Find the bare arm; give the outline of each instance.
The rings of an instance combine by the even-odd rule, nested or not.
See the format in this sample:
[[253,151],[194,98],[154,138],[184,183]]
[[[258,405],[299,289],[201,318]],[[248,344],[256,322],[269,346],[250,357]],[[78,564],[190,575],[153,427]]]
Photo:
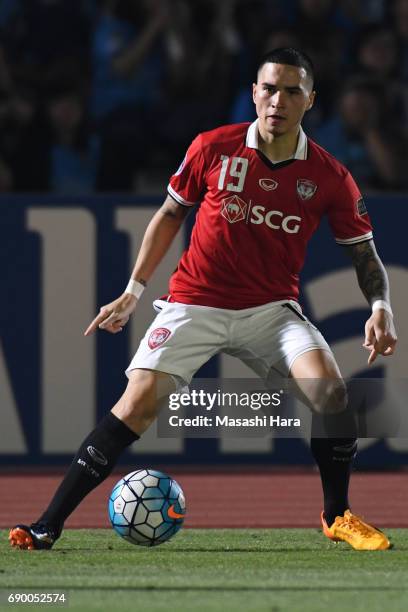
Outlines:
[[384,300],[390,303],[389,286],[388,277],[385,269],[377,253],[373,240],[370,240],[347,247],[356,271],[358,282],[361,289],[370,306],[371,306],[375,300]]
[[147,227],[132,274],[133,279],[147,282],[151,277],[164,256],[167,252],[172,242],[183,222],[190,210],[189,208],[182,206],[177,203],[168,195],[161,208],[155,214]]
[[[162,259],[167,252],[172,242],[188,213],[190,209],[179,205],[169,195],[162,206],[155,214],[147,227],[132,274],[133,279],[143,283],[150,279]],[[123,293],[119,298],[101,308],[99,313],[86,330],[84,335],[89,335],[99,327],[111,333],[116,333],[122,330],[136,306],[138,299],[130,293]]]
[[[387,273],[376,251],[374,242],[370,240],[347,247],[356,271],[359,285],[370,306],[377,300],[383,300],[390,303],[389,285]],[[365,340],[363,345],[370,353],[367,364],[373,363],[379,353],[386,356],[394,354],[397,338],[392,315],[386,310],[382,308],[374,311],[365,324]]]

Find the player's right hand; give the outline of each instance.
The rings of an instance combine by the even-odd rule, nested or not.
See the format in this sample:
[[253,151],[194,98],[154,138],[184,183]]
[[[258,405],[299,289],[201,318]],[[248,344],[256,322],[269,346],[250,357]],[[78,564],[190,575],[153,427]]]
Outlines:
[[94,319],[85,331],[83,335],[87,336],[93,333],[98,328],[114,334],[120,332],[128,321],[131,314],[135,308],[138,300],[135,296],[129,293],[123,293],[120,297],[109,304],[102,306],[99,313]]
[[397,337],[392,316],[385,309],[379,309],[374,312],[367,321],[365,325],[365,340],[362,346],[371,353],[368,358],[368,365],[372,364],[379,354],[388,357],[394,353],[397,341]]

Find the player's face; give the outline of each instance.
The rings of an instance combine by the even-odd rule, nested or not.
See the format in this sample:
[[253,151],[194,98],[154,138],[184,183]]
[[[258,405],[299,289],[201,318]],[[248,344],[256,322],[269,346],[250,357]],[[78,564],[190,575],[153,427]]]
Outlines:
[[259,126],[261,133],[270,135],[274,137],[282,136],[291,132],[297,132],[305,112],[311,108],[313,104],[315,93],[312,89],[312,83],[304,68],[288,65],[272,63],[267,63],[259,70],[257,83],[253,85],[253,99],[256,106],[256,111],[259,118]]

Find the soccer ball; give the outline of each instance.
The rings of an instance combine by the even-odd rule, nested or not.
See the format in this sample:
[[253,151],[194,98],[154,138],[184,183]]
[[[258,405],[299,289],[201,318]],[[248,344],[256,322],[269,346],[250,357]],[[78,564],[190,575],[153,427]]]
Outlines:
[[151,469],[141,469],[130,473],[123,477],[114,487],[109,498],[108,507],[110,521],[116,533],[132,544],[147,546],[154,546],[165,542],[178,532],[183,523],[186,511],[184,494],[178,483],[165,473]]

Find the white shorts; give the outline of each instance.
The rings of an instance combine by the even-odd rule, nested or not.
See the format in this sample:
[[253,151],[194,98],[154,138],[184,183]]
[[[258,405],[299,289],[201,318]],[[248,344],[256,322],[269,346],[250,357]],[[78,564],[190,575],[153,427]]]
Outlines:
[[161,371],[182,379],[188,385],[197,370],[213,356],[222,352],[239,358],[265,381],[272,374],[287,377],[293,363],[298,356],[313,349],[331,350],[321,333],[317,329],[302,313],[300,305],[293,301],[280,301],[241,310],[224,309],[156,300],[153,305],[159,313],[148,329],[126,372],[137,368]]

